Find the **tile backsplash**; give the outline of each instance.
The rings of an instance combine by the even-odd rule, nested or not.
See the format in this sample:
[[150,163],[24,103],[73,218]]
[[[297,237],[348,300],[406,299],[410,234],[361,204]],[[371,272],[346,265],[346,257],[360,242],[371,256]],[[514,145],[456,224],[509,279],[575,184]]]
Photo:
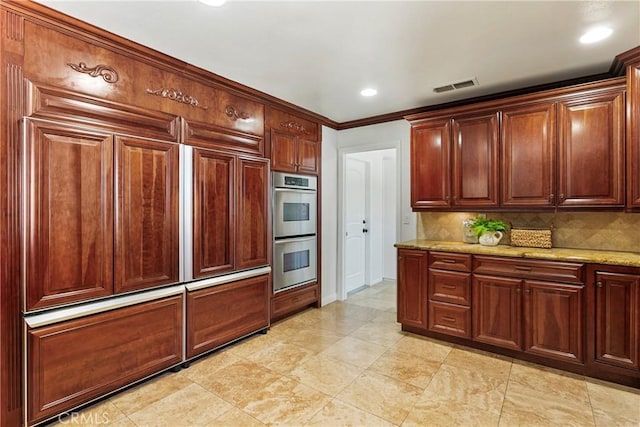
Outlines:
[[[552,227],[553,232],[552,237],[553,247],[608,250],[640,252],[640,214],[636,213],[578,212],[558,212],[554,213],[486,213],[487,218],[498,219],[511,224],[515,228],[547,228]],[[417,238],[422,239],[448,241],[462,241],[462,221],[476,216],[476,213],[451,213],[423,212],[418,214],[417,229]],[[500,243],[509,244],[508,234]]]

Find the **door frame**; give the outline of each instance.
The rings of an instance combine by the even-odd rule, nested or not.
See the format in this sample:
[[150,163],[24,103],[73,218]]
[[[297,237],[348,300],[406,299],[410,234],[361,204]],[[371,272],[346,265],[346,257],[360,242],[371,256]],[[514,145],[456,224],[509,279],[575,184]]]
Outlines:
[[[359,158],[354,158],[353,161],[361,162],[364,167],[364,185],[365,189],[364,200],[364,220],[367,222],[363,225],[369,225],[370,221],[370,163]],[[363,285],[365,286],[371,282],[369,269],[370,263],[370,239],[368,234],[363,233],[364,243]],[[345,232],[342,236],[345,241],[344,247],[345,265],[347,256],[346,245],[346,225],[347,227],[346,208],[344,214],[344,222]],[[347,164],[349,159],[346,157],[350,154],[361,154],[359,153],[347,153],[345,156],[345,175],[346,177]],[[346,270],[345,268],[344,280],[345,288],[345,294],[348,294]],[[343,186],[345,208],[347,205],[346,200],[347,192],[345,186]],[[360,288],[356,288],[352,290],[359,289]]]
[[[345,225],[346,223],[344,178],[346,174],[346,155],[350,154],[391,149],[395,149],[396,155],[396,237],[401,236],[402,218],[402,179],[401,172],[402,152],[400,139],[393,141],[356,145],[340,148],[338,150],[338,172],[337,223],[338,232],[337,247],[337,279],[336,288],[337,300],[342,301],[346,299],[347,295],[345,283],[345,259],[346,255],[345,244]],[[369,273],[367,270],[364,277],[368,277]]]

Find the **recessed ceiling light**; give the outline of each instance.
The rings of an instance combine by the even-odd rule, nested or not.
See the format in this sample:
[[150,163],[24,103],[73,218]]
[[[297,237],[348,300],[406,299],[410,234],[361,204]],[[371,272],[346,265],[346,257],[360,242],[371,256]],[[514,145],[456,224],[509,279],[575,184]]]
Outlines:
[[214,7],[222,6],[224,3],[225,5],[226,0],[198,0],[202,3],[209,6],[216,6]]
[[373,96],[377,94],[377,90],[372,88],[364,88],[360,93],[362,96],[369,97]]
[[613,30],[607,27],[597,27],[588,31],[580,37],[579,41],[584,44],[588,44],[597,42],[602,40],[608,37],[612,34]]

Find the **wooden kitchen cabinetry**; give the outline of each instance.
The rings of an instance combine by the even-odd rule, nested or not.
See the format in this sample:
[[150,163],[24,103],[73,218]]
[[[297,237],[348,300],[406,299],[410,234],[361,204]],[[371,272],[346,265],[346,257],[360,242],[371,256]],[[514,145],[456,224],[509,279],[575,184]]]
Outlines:
[[427,287],[428,259],[426,251],[406,249],[398,249],[398,264],[397,268],[399,285],[397,291],[397,319],[399,323],[421,329],[427,329],[427,304],[428,292]]
[[583,287],[584,273],[582,264],[477,256],[474,259],[473,287],[474,340],[502,347],[575,363],[583,363],[584,326],[583,321]]
[[211,350],[269,326],[269,275],[263,275],[187,293],[187,323],[186,354],[187,358],[191,358],[206,351]]
[[473,339],[477,341],[501,347],[517,350],[522,350],[522,325],[521,280],[512,278],[473,274]]
[[445,334],[471,338],[471,255],[435,252],[429,252],[428,298],[428,320],[429,330]]
[[182,360],[183,297],[180,295],[50,325],[26,330],[27,360],[27,418],[30,425],[87,402],[100,396],[177,364]]
[[69,124],[26,120],[27,137],[28,215],[26,310],[30,310],[171,283],[178,281],[178,208],[177,204],[178,164],[178,145],[170,142],[122,136],[98,129],[80,128]]
[[132,291],[170,283],[178,282],[178,246],[179,242],[178,229],[178,204],[179,146],[175,144],[132,137],[124,137],[116,136],[116,143],[116,212],[115,281],[114,289],[116,293]]
[[415,123],[412,127],[411,148],[411,158],[412,206],[416,208],[429,207],[437,208],[450,207],[470,208],[475,207],[496,207],[498,202],[498,116],[495,112],[482,112],[480,113]]
[[555,203],[555,173],[556,169],[555,118],[555,103],[542,103],[509,108],[502,110],[501,135],[501,158],[502,174],[501,207],[552,207]]
[[272,170],[277,171],[307,174],[319,174],[320,149],[318,124],[313,122],[273,108],[267,108],[267,124],[270,128],[270,157],[272,162],[271,166]]
[[594,281],[593,285],[595,309],[594,324],[593,363],[597,365],[620,367],[636,371],[640,370],[640,269],[633,269],[613,268],[605,266],[594,266],[590,275]]
[[622,78],[608,81],[454,108],[406,117],[412,124],[411,143],[411,179],[412,207],[417,210],[428,208],[439,209],[462,209],[589,208],[622,208],[625,204],[624,158],[625,90]]
[[609,93],[593,94],[589,92],[578,93],[571,99],[558,103],[558,168],[557,207],[624,207],[625,202],[624,147],[625,105],[623,88]]
[[294,312],[299,311],[302,307],[306,307],[319,301],[319,286],[315,282],[314,284],[306,285],[294,288],[286,291],[280,292],[272,296],[271,301],[271,319],[276,320],[281,319]]
[[[202,148],[192,148],[192,159],[193,174],[191,178],[193,183],[192,198],[193,229],[192,256],[192,276],[187,279],[197,279],[232,271],[267,265],[269,261],[268,256],[268,205],[269,183],[269,163],[268,159]],[[204,147],[206,141],[202,138],[191,137],[186,143]],[[217,141],[211,146],[220,146],[221,142]]]

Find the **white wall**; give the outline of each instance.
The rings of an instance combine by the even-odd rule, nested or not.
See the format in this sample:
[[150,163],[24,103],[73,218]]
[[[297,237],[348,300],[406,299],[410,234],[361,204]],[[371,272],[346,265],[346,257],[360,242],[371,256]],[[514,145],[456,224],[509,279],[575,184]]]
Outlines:
[[337,300],[337,239],[338,235],[337,222],[338,215],[337,208],[337,185],[337,143],[338,131],[322,126],[322,142],[321,165],[322,170],[321,187],[322,194],[321,207],[322,214],[321,233],[321,270],[322,304],[325,305]]
[[350,129],[338,132],[337,150],[355,147],[362,147],[364,152],[368,147],[376,147],[368,149],[379,149],[390,148],[395,144],[399,145],[398,154],[400,158],[399,164],[401,177],[400,184],[400,202],[402,217],[402,224],[396,240],[401,241],[416,239],[416,214],[412,212],[410,202],[410,124],[403,120]]
[[376,147],[371,149],[383,149],[398,145],[400,177],[398,201],[401,207],[401,225],[396,241],[416,239],[416,215],[412,212],[410,204],[410,124],[404,120],[350,129],[338,132],[323,126],[322,155],[322,271],[322,299],[323,305],[335,301],[337,297],[337,247],[338,229],[337,224],[338,214],[337,209],[338,181],[338,149],[362,147],[365,149],[355,151],[366,151],[367,147]]
[[397,222],[397,215],[395,203],[389,202],[396,198],[397,188],[396,186],[397,182],[396,175],[397,171],[396,156],[396,151],[390,151],[382,156],[382,175],[384,178],[381,194],[384,201],[382,205],[383,219],[382,255],[383,263],[383,278],[392,279],[396,280],[397,270],[397,264],[396,251],[393,245],[399,240],[396,237],[397,230],[396,226]]

